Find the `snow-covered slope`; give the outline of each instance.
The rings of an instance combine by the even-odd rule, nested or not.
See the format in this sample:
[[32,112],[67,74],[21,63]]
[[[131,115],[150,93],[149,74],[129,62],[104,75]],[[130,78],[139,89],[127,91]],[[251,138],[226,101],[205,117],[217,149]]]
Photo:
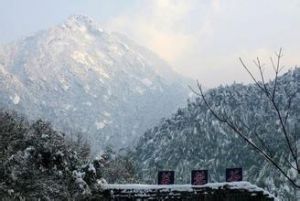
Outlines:
[[[146,132],[137,145],[131,156],[136,163],[136,167],[143,181],[155,183],[156,174],[158,170],[176,170],[176,183],[190,183],[190,171],[194,169],[209,169],[209,182],[221,182],[225,180],[225,169],[232,167],[243,167],[245,180],[265,188],[273,193],[279,195],[282,200],[293,200],[293,188],[284,176],[265,160],[239,137],[232,132],[228,127],[221,123],[211,114],[201,98],[194,101],[189,101],[186,107],[180,109],[168,119],[163,120],[156,126]],[[260,134],[260,139],[262,139],[269,148],[269,152],[286,172],[290,173],[295,172],[283,158],[289,158],[285,139],[278,124],[278,120],[272,106],[269,102],[257,87],[253,85],[234,84],[230,86],[220,87],[208,91],[206,95],[207,99],[211,106],[219,113],[226,112],[228,117],[241,129],[252,128],[247,131],[251,137],[252,141],[261,146],[259,140],[254,135],[251,129]],[[279,102],[281,112],[285,115],[288,103],[287,94],[295,94],[293,101],[290,106],[289,118],[287,122],[287,126],[294,135],[293,142],[300,142],[300,129],[299,125],[300,101],[300,68],[297,68],[279,77],[277,85],[278,89],[276,101]],[[273,86],[273,82],[269,82],[267,87]],[[245,124],[239,124],[239,119]]]
[[119,34],[106,32],[93,20],[85,16],[76,15],[69,18],[63,24],[10,44],[0,47],[0,107],[16,110],[23,113],[32,119],[41,118],[48,120],[60,129],[69,129],[82,131],[92,144],[93,150],[100,150],[109,143],[118,148],[129,145],[149,127],[153,125],[161,118],[167,115],[177,107],[185,102],[188,93],[187,84],[188,80],[173,72],[168,64],[148,50],[138,45],[124,36]]

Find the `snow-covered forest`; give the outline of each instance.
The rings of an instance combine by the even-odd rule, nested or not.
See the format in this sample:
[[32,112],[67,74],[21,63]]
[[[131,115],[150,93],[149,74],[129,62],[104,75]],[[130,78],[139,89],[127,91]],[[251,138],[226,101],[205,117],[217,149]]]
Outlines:
[[[124,150],[116,153],[111,147],[107,146],[104,151],[95,156],[91,157],[89,144],[79,132],[69,136],[54,130],[50,124],[41,120],[30,122],[16,113],[1,111],[1,132],[1,175],[1,195],[7,200],[14,198],[26,198],[32,200],[40,198],[45,199],[87,199],[98,195],[101,190],[101,184],[107,183],[142,183],[155,184],[157,171],[165,169],[171,169],[176,171],[176,184],[189,184],[190,170],[200,168],[209,169],[209,182],[224,182],[224,169],[236,166],[243,167],[245,180],[264,188],[283,199],[293,200],[294,194],[294,188],[282,175],[229,129],[214,118],[200,98],[196,98],[188,101],[187,106],[181,108],[169,118],[163,120],[156,126],[146,132],[136,145],[129,150]],[[233,84],[229,86],[223,86],[207,91],[207,99],[217,107],[227,111],[231,116],[245,118],[248,126],[255,127],[258,131],[262,131],[264,140],[272,147],[278,161],[282,161],[286,157],[290,157],[284,151],[284,141],[278,134],[278,125],[272,123],[277,120],[270,113],[270,106],[256,87],[252,85]],[[291,106],[290,123],[298,121],[300,80],[300,69],[296,68],[278,78],[278,93],[284,97],[286,90],[296,94],[294,101]],[[291,169],[285,169],[289,174],[293,174]],[[294,129],[298,129],[297,124],[293,124]],[[280,102],[285,102],[283,97]]]
[[[246,180],[265,188],[277,195],[282,199],[292,199],[294,196],[294,188],[284,176],[241,138],[229,128],[214,117],[200,97],[193,100],[189,100],[186,107],[181,108],[174,114],[170,118],[164,119],[156,126],[148,130],[140,140],[134,151],[130,154],[137,166],[139,176],[146,182],[155,182],[155,176],[158,170],[163,169],[172,169],[176,171],[177,175],[176,179],[178,183],[188,183],[190,179],[190,170],[200,168],[208,169],[210,174],[210,181],[215,182],[224,181],[224,170],[228,167],[243,167],[245,172],[245,180]],[[254,136],[257,132],[262,134],[260,139],[254,138],[254,142],[259,144],[259,140],[264,141],[270,149],[278,164],[283,164],[284,171],[291,175],[297,175],[294,168],[290,167],[287,158],[290,160],[291,154],[286,151],[286,142],[280,128],[278,120],[274,114],[271,105],[260,90],[253,84],[248,85],[238,84],[234,84],[229,86],[223,86],[207,91],[206,95],[208,100],[217,111],[221,111],[227,115],[237,123],[239,119],[243,119],[243,128],[255,128],[255,132],[251,132],[248,134]],[[300,69],[296,68],[283,75],[278,78],[278,100],[284,112],[288,110],[285,106],[288,102],[288,94],[294,94],[294,98],[290,106],[289,123],[289,129],[295,133],[295,137],[294,141],[298,144],[299,138],[299,127],[296,123],[299,121],[300,75]],[[273,81],[267,84],[269,88],[274,85]]]
[[96,157],[91,158],[90,151],[90,146],[79,133],[76,139],[71,139],[61,132],[55,131],[49,123],[41,120],[30,122],[23,117],[14,112],[0,111],[0,148],[1,152],[0,159],[0,172],[1,176],[0,185],[0,197],[2,201],[12,200],[101,200],[101,185],[107,183],[104,177],[109,178],[108,182],[128,182],[132,181],[134,177],[132,164],[128,161],[127,157],[116,157],[112,150],[107,147],[106,152],[100,154]]
[[182,1],[158,0],[107,1],[101,0],[77,1],[65,0],[35,1],[0,0],[0,201],[43,201],[124,200],[142,201],[154,195],[153,200],[220,200],[226,194],[235,201],[246,195],[247,201],[256,198],[268,201],[300,201],[300,71],[299,2],[279,0],[269,1],[212,0],[206,1],[186,0]]

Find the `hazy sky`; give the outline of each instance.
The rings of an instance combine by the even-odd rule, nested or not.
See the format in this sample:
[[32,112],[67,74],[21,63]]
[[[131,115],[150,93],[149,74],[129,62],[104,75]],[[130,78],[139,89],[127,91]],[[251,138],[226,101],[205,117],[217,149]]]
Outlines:
[[[234,81],[249,81],[248,77],[239,64],[238,57],[243,57],[250,65],[256,56],[262,57],[264,63],[269,64],[269,58],[280,46],[284,48],[283,64],[290,68],[300,64],[300,0],[163,0],[47,0],[0,0],[0,43],[5,43],[22,37],[63,22],[69,16],[73,14],[85,14],[98,21],[107,29],[124,33],[137,42],[151,49],[171,64],[175,70],[184,75],[197,79],[206,86],[214,86],[224,83],[230,83]],[[270,68],[266,65],[266,74],[271,75]]]

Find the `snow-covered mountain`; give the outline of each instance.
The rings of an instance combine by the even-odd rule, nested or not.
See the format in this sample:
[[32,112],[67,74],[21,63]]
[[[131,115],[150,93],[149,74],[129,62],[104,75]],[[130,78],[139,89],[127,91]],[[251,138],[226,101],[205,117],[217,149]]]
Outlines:
[[[190,170],[197,169],[207,169],[209,172],[209,178],[210,182],[221,182],[225,181],[225,169],[232,167],[242,167],[244,171],[244,179],[268,190],[277,195],[283,200],[292,200],[294,193],[293,188],[284,176],[265,160],[230,129],[225,125],[221,123],[211,114],[201,98],[188,102],[187,106],[179,109],[175,114],[168,118],[163,120],[156,126],[146,132],[137,145],[135,150],[130,154],[135,163],[140,176],[144,182],[156,182],[155,178],[158,170],[175,170],[176,180],[177,183],[190,183]],[[261,147],[259,139],[263,140],[269,148],[269,152],[286,172],[291,173],[294,171],[284,159],[292,157],[288,154],[285,138],[278,124],[278,119],[274,113],[273,107],[262,92],[255,85],[234,84],[230,86],[222,86],[208,91],[206,97],[210,105],[219,113],[226,112],[227,116],[241,129],[251,128],[248,132],[251,137],[252,141]],[[293,102],[291,102],[287,127],[294,135],[293,142],[300,142],[300,129],[299,125],[300,117],[300,68],[297,68],[279,77],[277,84],[278,91],[275,101],[279,103],[281,112],[286,115],[289,102],[287,97],[294,93]],[[270,88],[274,86],[274,82],[270,82],[266,87]],[[252,129],[260,135],[260,138],[255,137]],[[240,118],[244,124],[238,124]]]
[[154,125],[161,118],[166,116],[179,106],[185,102],[189,92],[187,87],[188,79],[184,78],[173,72],[169,65],[150,51],[138,45],[121,34],[105,32],[95,21],[85,16],[77,15],[69,18],[62,24],[10,44],[0,47],[0,107],[11,109],[21,112],[32,119],[41,118],[52,122],[55,127],[64,130],[78,130],[87,136],[94,150],[100,150],[109,143],[118,148],[129,145],[148,128]]

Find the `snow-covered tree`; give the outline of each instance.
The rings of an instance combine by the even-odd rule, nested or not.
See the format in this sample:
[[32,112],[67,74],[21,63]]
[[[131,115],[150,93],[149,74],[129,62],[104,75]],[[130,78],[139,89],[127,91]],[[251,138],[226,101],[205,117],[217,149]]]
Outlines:
[[73,142],[65,138],[64,134],[53,130],[50,124],[41,120],[31,123],[28,122],[23,118],[14,113],[0,111],[0,118],[0,196],[2,200],[87,200],[96,196],[101,184],[104,180],[102,178],[103,165],[101,160],[95,160],[91,161],[87,160],[89,150],[86,143]]
[[[240,113],[241,109],[245,104],[238,102],[233,103],[238,106],[236,110],[232,111],[228,110],[223,105],[218,105],[208,100],[207,96],[215,96],[211,93],[204,93],[199,83],[198,84],[199,91],[193,91],[199,95],[213,116],[220,122],[232,130],[236,135],[240,137],[254,150],[268,161],[270,165],[276,168],[295,188],[295,196],[296,200],[300,200],[300,139],[299,114],[299,110],[294,109],[298,107],[300,94],[299,89],[299,82],[289,83],[288,87],[279,84],[280,80],[279,74],[283,67],[280,62],[282,57],[282,48],[276,55],[276,60],[271,58],[271,65],[275,73],[273,81],[268,83],[265,79],[264,69],[264,65],[258,57],[254,62],[255,66],[258,68],[259,76],[255,75],[240,57],[240,61],[243,67],[251,77],[256,87],[264,100],[262,105],[257,106],[262,112],[252,113],[248,112],[244,113]],[[235,99],[229,95],[228,99],[224,100],[225,104],[231,104]],[[277,143],[270,143],[271,139],[276,139]],[[257,123],[256,119],[262,120]]]
[[106,165],[106,167],[103,172],[104,176],[107,180],[108,183],[135,183],[138,181],[136,175],[136,170],[134,166],[134,161],[129,157],[128,150],[122,150],[117,153],[110,148],[112,147],[107,147],[105,155],[106,156],[108,161],[109,161]]

